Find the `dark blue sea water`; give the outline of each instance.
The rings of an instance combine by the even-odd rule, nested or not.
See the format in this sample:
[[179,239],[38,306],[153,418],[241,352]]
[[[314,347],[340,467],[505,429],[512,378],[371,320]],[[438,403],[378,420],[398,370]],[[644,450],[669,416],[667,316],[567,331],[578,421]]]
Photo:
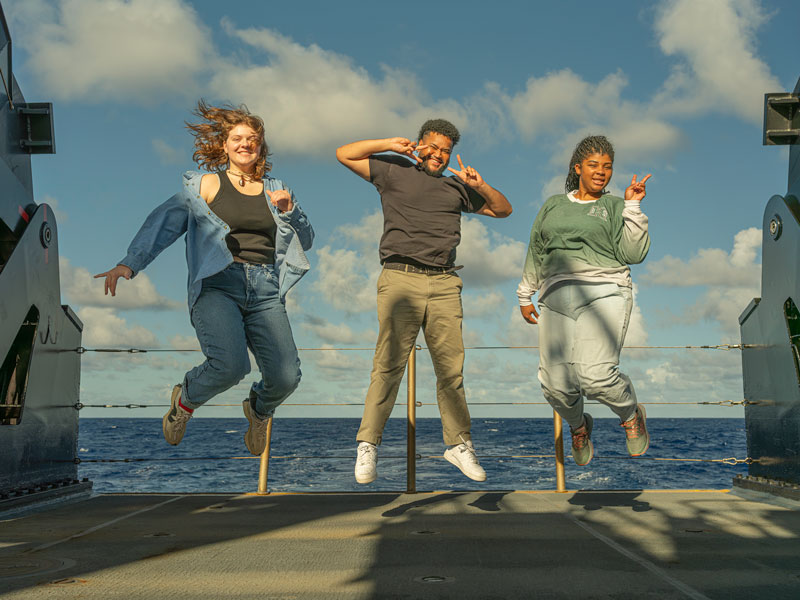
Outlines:
[[[81,419],[78,456],[84,461],[94,459],[147,459],[141,462],[81,463],[79,476],[90,478],[97,493],[136,492],[251,492],[257,489],[259,459],[230,460],[224,457],[249,457],[242,441],[247,422],[243,419],[192,419],[179,447],[168,446],[161,435],[161,419],[124,419]],[[390,418],[379,453],[379,480],[364,487],[356,484],[353,474],[358,419],[285,419],[274,421],[269,481],[269,491],[403,491],[406,487],[406,421]],[[503,458],[510,455],[554,454],[552,419],[473,419],[473,439],[488,480],[482,484],[469,480],[440,456],[444,450],[439,419],[419,419],[417,423],[417,452],[424,457],[417,462],[417,490],[510,489],[541,490],[555,489],[555,470],[553,458]],[[567,489],[721,489],[730,487],[733,476],[746,473],[746,466],[715,463],[659,461],[627,458],[623,432],[615,418],[596,419],[592,437],[595,448],[595,459],[586,467],[575,466],[569,453],[569,433],[565,435]],[[646,458],[690,458],[713,459],[746,457],[744,419],[647,419],[652,441]]]

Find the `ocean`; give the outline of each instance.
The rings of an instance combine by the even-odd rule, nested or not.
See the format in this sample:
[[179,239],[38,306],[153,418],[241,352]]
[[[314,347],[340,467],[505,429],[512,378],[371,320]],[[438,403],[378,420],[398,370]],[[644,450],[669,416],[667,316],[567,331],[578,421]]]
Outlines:
[[[257,490],[259,458],[231,459],[250,456],[242,441],[248,423],[242,418],[197,418],[190,421],[184,438],[178,447],[169,446],[162,437],[161,418],[86,418],[80,420],[79,451],[79,476],[91,479],[96,493],[142,493],[253,492]],[[645,457],[631,460],[626,454],[624,432],[615,418],[596,418],[592,437],[596,456],[588,466],[576,467],[569,452],[569,432],[565,431],[566,479],[567,489],[727,489],[736,474],[746,474],[746,464],[730,465],[717,462],[692,462],[651,459],[701,459],[746,458],[745,419],[700,419],[648,418],[651,445]],[[355,483],[353,471],[359,419],[287,418],[274,420],[268,490],[277,492],[362,491],[402,491],[406,489],[406,420],[389,419],[379,451],[378,480],[365,486]],[[554,455],[552,419],[472,419],[472,436],[481,463],[488,475],[485,483],[472,482],[441,457],[444,450],[439,419],[430,418],[417,421],[417,490],[552,490],[556,487],[554,458],[510,458],[521,455]],[[130,462],[87,462],[112,459]]]

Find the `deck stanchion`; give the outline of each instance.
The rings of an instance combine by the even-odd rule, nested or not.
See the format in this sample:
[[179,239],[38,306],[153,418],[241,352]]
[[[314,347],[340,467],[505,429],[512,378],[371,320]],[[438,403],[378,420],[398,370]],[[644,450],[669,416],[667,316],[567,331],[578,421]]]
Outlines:
[[560,415],[554,411],[554,436],[555,446],[556,468],[556,492],[566,492],[565,479],[564,453],[563,438],[563,424]]
[[416,345],[413,345],[408,359],[407,376],[407,385],[408,387],[407,398],[407,493],[416,493],[416,378]]
[[267,423],[266,440],[266,446],[260,458],[260,462],[258,488],[258,495],[268,495],[267,486],[270,452],[272,427],[273,425],[273,417],[270,416]]

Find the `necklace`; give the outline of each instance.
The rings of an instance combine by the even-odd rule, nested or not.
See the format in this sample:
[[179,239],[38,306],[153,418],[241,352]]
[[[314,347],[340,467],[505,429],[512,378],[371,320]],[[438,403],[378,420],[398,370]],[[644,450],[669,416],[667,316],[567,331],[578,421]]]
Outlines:
[[248,174],[234,171],[229,168],[226,171],[227,173],[235,176],[239,176],[239,180],[238,183],[240,187],[244,187],[246,181],[251,182],[256,181],[256,177],[252,174]]

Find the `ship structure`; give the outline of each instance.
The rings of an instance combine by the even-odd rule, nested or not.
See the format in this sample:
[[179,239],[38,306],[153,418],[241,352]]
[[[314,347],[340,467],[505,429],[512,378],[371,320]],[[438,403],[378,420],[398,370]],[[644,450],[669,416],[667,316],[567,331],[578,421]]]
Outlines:
[[770,93],[765,96],[764,145],[790,145],[787,190],[785,194],[772,196],[766,204],[762,225],[762,270],[761,297],[753,300],[740,316],[743,374],[748,454],[753,461],[749,466],[749,476],[735,479],[738,487],[763,491],[800,500],[800,344],[800,79],[792,93]]
[[48,103],[27,103],[20,90],[12,68],[12,43],[5,17],[0,9],[0,176],[0,339],[0,480],[0,510],[89,494],[91,483],[78,481],[76,462],[80,368],[81,322],[69,307],[61,304],[57,223],[51,206],[34,203],[31,167],[31,155],[55,152],[52,104]]

